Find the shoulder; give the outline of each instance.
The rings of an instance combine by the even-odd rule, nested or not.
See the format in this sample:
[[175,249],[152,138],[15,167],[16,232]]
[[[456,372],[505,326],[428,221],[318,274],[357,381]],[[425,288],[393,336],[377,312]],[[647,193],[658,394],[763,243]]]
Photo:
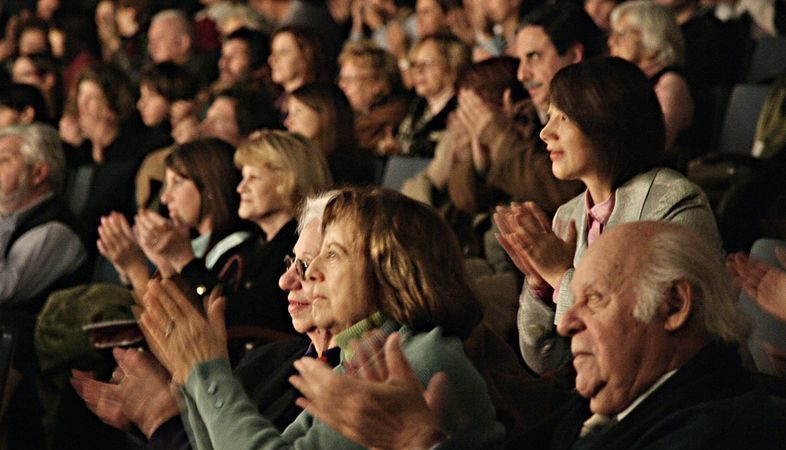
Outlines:
[[566,218],[571,217],[575,215],[580,212],[583,212],[585,208],[585,204],[584,199],[585,195],[585,191],[582,191],[581,193],[574,197],[570,200],[560,206],[555,214],[555,218]]

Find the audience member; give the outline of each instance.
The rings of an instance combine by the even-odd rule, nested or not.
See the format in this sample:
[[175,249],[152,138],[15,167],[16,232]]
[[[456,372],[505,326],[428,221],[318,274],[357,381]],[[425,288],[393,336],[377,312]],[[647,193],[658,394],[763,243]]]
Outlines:
[[584,0],[583,4],[585,12],[591,17],[593,21],[603,32],[608,34],[611,30],[611,24],[610,20],[613,9],[624,1],[618,0]]
[[0,129],[9,125],[24,124],[30,124],[34,122],[48,123],[51,122],[45,101],[40,91],[35,87],[25,84],[9,83],[0,85]]
[[552,81],[550,89],[549,121],[541,132],[552,161],[552,173],[559,179],[577,179],[586,186],[586,191],[560,207],[550,225],[548,218],[534,203],[514,204],[509,208],[498,208],[495,220],[501,232],[497,238],[526,278],[520,301],[518,317],[520,345],[525,361],[537,374],[559,369],[570,360],[569,340],[557,336],[554,327],[574,301],[569,285],[575,267],[586,249],[607,229],[626,222],[641,220],[669,221],[691,227],[713,242],[719,254],[721,245],[716,223],[707,199],[699,188],[675,171],[658,166],[664,151],[665,133],[661,109],[650,83],[637,67],[620,58],[597,58],[562,68]]
[[[564,6],[547,5],[535,9],[521,20],[522,25],[516,36],[516,52],[520,62],[517,77],[529,94],[529,99],[509,108],[512,112],[497,112],[470,89],[459,93],[459,106],[456,114],[470,138],[477,140],[477,151],[472,159],[476,174],[490,187],[503,191],[516,201],[534,201],[550,215],[556,208],[578,192],[580,185],[556,179],[551,173],[549,155],[538,135],[547,117],[549,85],[554,74],[563,67],[600,54],[603,50],[602,34],[583,10]],[[464,192],[471,192],[473,188],[467,187]],[[464,183],[470,182],[465,176]]]
[[301,134],[312,141],[325,157],[334,180],[338,184],[372,184],[375,180],[375,167],[370,155],[356,148],[353,115],[348,101],[341,90],[332,84],[305,84],[290,94],[288,102],[288,115],[284,124],[289,131]]
[[[341,366],[345,370],[366,370],[352,365],[355,353],[349,345],[366,331],[379,328],[382,333],[398,330],[407,336],[404,351],[422,383],[427,383],[436,372],[445,371],[455,387],[450,392],[459,410],[472,410],[474,419],[470,428],[460,421],[446,421],[444,430],[459,437],[467,448],[491,448],[502,440],[502,427],[497,423],[484,383],[464,354],[460,342],[480,320],[481,311],[465,279],[460,252],[445,223],[426,206],[390,191],[383,190],[368,192],[349,190],[341,193],[328,203],[323,220],[323,240],[320,252],[311,262],[305,274],[313,283],[313,312],[316,326],[331,331],[341,349]],[[140,319],[152,348],[172,374],[174,382],[183,385],[187,411],[183,416],[197,446],[277,446],[283,448],[356,448],[353,443],[304,412],[282,433],[278,433],[267,419],[254,413],[239,384],[231,377],[222,344],[221,300],[208,304],[208,321],[179,296],[166,293],[172,288],[165,284],[162,288],[154,285],[145,299],[146,308]],[[213,382],[221,399],[220,414],[215,411],[216,397],[205,392]],[[444,239],[426,242],[426,230],[439,233]],[[186,349],[201,347],[199,352],[175,350],[178,341]],[[207,339],[197,339],[196,329]],[[172,320],[176,324],[165,334]]]
[[608,42],[610,55],[625,59],[639,67],[653,84],[663,112],[666,129],[666,146],[667,152],[672,150],[681,133],[689,127],[693,119],[693,103],[690,90],[680,68],[684,58],[684,48],[681,32],[671,12],[662,6],[647,0],[637,0],[623,3],[614,9],[611,15],[611,31]]
[[[759,260],[745,253],[740,252],[730,255],[727,259],[727,267],[740,287],[765,310],[786,323],[786,272],[782,269],[764,261]],[[775,249],[775,255],[782,266],[786,267],[786,249],[780,247]]]
[[221,56],[218,62],[219,76],[217,81],[210,90],[214,92],[237,85],[259,88],[268,85],[264,78],[270,74],[264,73],[269,52],[269,39],[260,32],[244,28],[240,28],[225,37],[221,47]]
[[47,115],[50,119],[58,121],[63,110],[63,89],[62,78],[58,68],[57,62],[50,56],[42,54],[22,56],[15,59],[11,68],[12,80],[16,83],[21,83],[35,86],[42,94],[46,102],[47,110]]
[[148,31],[147,53],[152,63],[173,62],[186,66],[202,85],[206,85],[216,78],[217,68],[215,58],[207,54],[198,53],[194,45],[193,24],[184,12],[177,10],[165,10],[159,12],[152,17]]
[[[560,321],[560,332],[573,338],[578,395],[509,448],[699,449],[712,448],[775,448],[775,422],[768,396],[742,368],[736,347],[745,337],[747,323],[735,309],[734,294],[724,274],[715,246],[696,233],[674,224],[646,222],[623,225],[601,237],[580,263],[571,286],[578,300]],[[474,412],[449,410],[437,402],[446,383],[431,383],[425,393],[399,351],[399,339],[390,337],[385,347],[386,370],[377,378],[372,370],[364,372],[365,380],[332,372],[305,359],[297,363],[300,374],[294,381],[307,398],[297,401],[310,414],[364,446],[383,446],[387,448],[451,448],[462,443],[438,426],[440,418],[449,413],[470,415]],[[337,401],[346,407],[336,409]],[[738,425],[730,428],[729,420]]]
[[433,157],[435,148],[447,125],[447,117],[456,107],[458,103],[455,90],[455,82],[470,63],[469,49],[465,44],[452,35],[430,35],[417,42],[412,48],[410,54],[413,85],[417,96],[411,103],[407,114],[399,126],[394,138],[392,130],[388,131],[386,137],[378,143],[377,151],[384,155],[398,154],[428,157]]
[[16,342],[12,367],[22,375],[22,381],[8,383],[4,398],[7,407],[3,419],[10,431],[6,437],[8,446],[15,448],[43,448],[41,437],[41,407],[37,392],[38,363],[33,345],[33,332],[38,315],[49,293],[87,280],[89,276],[87,265],[87,251],[77,232],[78,222],[69,212],[60,197],[65,180],[65,157],[55,129],[48,125],[35,124],[15,125],[0,129],[0,238],[0,324],[16,329]]
[[43,19],[32,17],[20,22],[16,37],[17,47],[17,54],[21,56],[25,56],[33,54],[51,54],[51,46],[49,40],[49,26]]
[[395,59],[392,55],[369,41],[348,41],[338,59],[340,70],[337,84],[345,94],[354,112],[355,130],[358,148],[372,152],[375,151],[379,142],[384,136],[388,128],[396,129],[406,114],[409,100],[404,90],[400,72]]
[[[278,430],[282,430],[294,420],[301,410],[294,403],[298,393],[287,380],[295,372],[292,363],[303,355],[324,360],[332,366],[338,365],[338,350],[329,332],[315,327],[312,311],[310,289],[311,281],[304,277],[305,269],[319,252],[321,240],[321,218],[326,204],[335,193],[331,192],[308,199],[300,218],[300,236],[294,246],[294,258],[289,257],[287,269],[279,280],[279,286],[288,293],[289,311],[294,328],[299,332],[307,334],[310,342],[303,339],[293,339],[272,343],[253,350],[245,355],[234,371],[260,413],[271,420]],[[115,427],[126,429],[130,423],[136,426],[149,441],[148,448],[191,448],[180,417],[176,400],[169,387],[169,378],[146,352],[116,350],[115,354],[121,375],[116,384],[100,382],[88,374],[75,370],[72,383],[79,394],[102,420]],[[120,412],[109,404],[122,404]]]

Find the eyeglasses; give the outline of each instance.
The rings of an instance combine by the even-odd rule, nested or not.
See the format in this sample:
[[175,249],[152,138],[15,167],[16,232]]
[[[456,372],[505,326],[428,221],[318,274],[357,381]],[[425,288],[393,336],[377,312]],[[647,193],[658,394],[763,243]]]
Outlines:
[[434,59],[425,59],[420,61],[410,61],[410,66],[412,70],[419,71],[423,71],[434,66],[440,62]]
[[306,272],[309,266],[309,264],[304,260],[287,254],[284,258],[284,262],[288,271],[294,264],[296,273],[301,281],[306,281]]

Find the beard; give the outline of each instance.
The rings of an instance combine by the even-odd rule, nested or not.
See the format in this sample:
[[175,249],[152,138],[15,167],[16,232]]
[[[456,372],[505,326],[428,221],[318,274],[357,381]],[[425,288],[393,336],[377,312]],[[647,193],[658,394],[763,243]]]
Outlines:
[[0,209],[7,212],[12,212],[27,198],[32,189],[29,180],[29,171],[25,170],[19,177],[17,181],[17,186],[12,192],[6,193],[0,186]]

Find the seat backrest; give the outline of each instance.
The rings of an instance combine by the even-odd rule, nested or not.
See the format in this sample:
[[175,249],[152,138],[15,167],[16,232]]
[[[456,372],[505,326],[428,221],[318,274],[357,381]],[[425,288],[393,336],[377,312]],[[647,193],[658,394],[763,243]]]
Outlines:
[[752,149],[756,126],[765,99],[770,87],[766,85],[738,84],[733,88],[725,114],[717,151],[724,154],[750,154]]
[[[755,301],[742,291],[739,301],[739,308],[747,314],[752,321],[753,329],[748,342],[748,346],[757,369],[763,373],[779,376],[783,376],[772,363],[766,347],[771,346],[781,353],[786,353],[786,324],[759,307]],[[754,242],[750,253],[752,257],[757,258],[784,269],[775,256],[775,247],[786,246],[786,240],[760,239]]]
[[760,83],[770,81],[786,71],[786,37],[782,36],[776,37],[765,37],[755,41],[749,67],[745,79],[748,83]]
[[417,157],[393,156],[388,159],[385,167],[382,185],[384,187],[400,191],[405,181],[426,168],[431,161],[431,158]]

